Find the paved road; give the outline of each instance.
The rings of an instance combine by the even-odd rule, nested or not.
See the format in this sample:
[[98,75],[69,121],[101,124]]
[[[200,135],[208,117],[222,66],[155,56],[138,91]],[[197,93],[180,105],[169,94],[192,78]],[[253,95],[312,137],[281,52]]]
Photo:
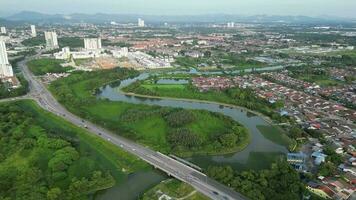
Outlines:
[[156,168],[160,169],[169,175],[189,184],[199,191],[212,199],[223,200],[230,200],[234,199],[239,200],[246,199],[244,196],[231,190],[225,186],[209,178],[205,175],[198,171],[161,153],[153,151],[150,149],[119,136],[109,131],[76,116],[69,112],[61,105],[57,101],[47,89],[43,83],[36,79],[36,77],[31,73],[26,65],[27,59],[19,63],[20,68],[21,67],[23,74],[29,83],[30,90],[29,94],[21,98],[30,98],[34,100],[43,108],[57,115],[62,117],[76,125],[81,127],[85,127],[90,132],[139,157]]

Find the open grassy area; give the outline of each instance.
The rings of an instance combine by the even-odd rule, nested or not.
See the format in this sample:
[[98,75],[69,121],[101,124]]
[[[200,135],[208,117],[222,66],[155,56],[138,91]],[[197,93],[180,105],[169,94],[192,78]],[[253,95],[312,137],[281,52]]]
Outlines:
[[[105,100],[98,99],[93,95],[93,91],[111,80],[121,79],[131,75],[134,72],[124,69],[113,69],[115,70],[93,72],[75,73],[68,77],[54,82],[50,86],[51,92],[71,111],[93,122],[108,128],[116,133],[165,153],[174,153],[181,156],[188,156],[195,153],[204,154],[221,154],[234,152],[243,149],[249,142],[249,137],[246,129],[236,122],[229,118],[222,115],[204,111],[193,110],[189,111],[180,109],[166,108],[154,106],[138,105],[121,102],[112,102]],[[109,74],[113,77],[108,79]],[[232,143],[225,142],[232,141]]]
[[72,67],[63,67],[59,64],[63,63],[63,61],[54,59],[43,58],[43,59],[32,60],[27,63],[30,70],[36,75],[44,75],[47,73],[59,73],[66,72],[73,69]]
[[330,76],[326,75],[322,75],[308,74],[304,74],[299,76],[298,75],[298,79],[300,79],[307,82],[315,83],[321,86],[339,86],[345,84],[344,82],[333,79]]
[[[24,112],[26,117],[18,127],[13,130],[5,128],[13,134],[13,138],[18,138],[17,151],[11,150],[9,152],[9,147],[0,150],[1,154],[0,175],[3,180],[6,175],[2,171],[10,167],[17,171],[18,175],[28,176],[33,167],[39,170],[33,183],[27,184],[27,187],[36,187],[36,183],[46,187],[42,182],[46,182],[50,188],[60,188],[63,193],[60,197],[65,197],[73,192],[70,185],[72,184],[73,178],[80,180],[83,178],[89,179],[94,171],[101,171],[106,174],[109,173],[113,178],[113,184],[108,180],[94,187],[94,185],[80,191],[75,191],[79,195],[85,195],[92,194],[99,190],[109,188],[114,185],[121,184],[126,178],[128,174],[137,171],[150,169],[149,166],[138,158],[122,150],[100,138],[87,132],[87,131],[72,124],[59,117],[41,109],[37,104],[29,100],[25,100],[14,102],[1,104],[2,109],[9,107],[13,116],[16,112]],[[43,193],[44,189],[37,191],[37,189],[32,189],[25,192],[21,187],[17,187],[17,192],[23,192],[28,198],[36,196],[40,199],[39,193]],[[66,160],[64,164],[53,164],[60,161],[59,152],[67,151],[69,147],[69,151],[66,155],[68,156],[74,153],[73,161]],[[8,146],[17,141],[7,142],[6,137],[1,137],[0,147]],[[75,149],[79,156],[76,159],[75,152],[71,153],[71,148]],[[22,133],[15,129],[24,128],[25,132]],[[9,187],[14,183],[11,181],[7,183]],[[16,135],[20,134],[24,134],[21,139]],[[37,138],[37,142],[32,141]],[[10,170],[5,173],[11,173]],[[2,127],[5,125],[0,123]],[[6,188],[1,188],[0,191]],[[14,192],[15,195],[20,195]],[[20,111],[13,111],[17,109]]]
[[137,82],[123,89],[123,91],[128,92],[132,92],[136,93],[141,94],[156,96],[168,97],[183,98],[191,99],[206,100],[227,103],[234,104],[235,101],[229,97],[226,93],[217,91],[210,91],[202,93],[198,91],[189,84],[157,84],[150,81],[145,81],[141,82]]
[[146,200],[159,199],[161,196],[166,195],[174,199],[195,200],[206,200],[210,199],[195,190],[194,188],[188,185],[187,184],[174,179],[169,179],[164,181],[163,181],[158,185],[146,192],[141,199]]

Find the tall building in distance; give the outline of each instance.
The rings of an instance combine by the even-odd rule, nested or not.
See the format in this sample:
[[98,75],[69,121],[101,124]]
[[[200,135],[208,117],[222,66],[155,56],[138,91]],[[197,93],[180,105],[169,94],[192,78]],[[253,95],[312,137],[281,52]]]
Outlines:
[[227,25],[228,28],[234,28],[235,27],[235,23],[233,22],[228,22]]
[[13,72],[12,67],[9,62],[8,59],[6,48],[5,42],[0,38],[0,78],[11,77],[15,76],[13,74]]
[[85,38],[84,41],[84,48],[87,50],[100,50],[102,47],[101,38]]
[[45,32],[46,48],[49,49],[55,49],[59,48],[57,36],[56,32]]
[[36,29],[35,25],[31,25],[30,28],[31,26],[31,35],[32,37],[36,37],[37,35]]
[[6,34],[7,33],[6,28],[7,27],[1,27],[0,30],[1,35],[2,34]]
[[145,27],[145,21],[143,19],[139,18],[138,21],[138,27]]

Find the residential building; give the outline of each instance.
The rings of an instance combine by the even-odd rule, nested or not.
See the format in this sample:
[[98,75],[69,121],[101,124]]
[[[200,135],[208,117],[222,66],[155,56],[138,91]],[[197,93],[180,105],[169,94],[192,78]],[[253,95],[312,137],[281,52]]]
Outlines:
[[6,34],[7,33],[6,28],[7,27],[1,27],[0,30],[1,35],[2,34]]
[[49,49],[55,49],[59,48],[57,36],[56,32],[45,32],[46,48]]
[[13,72],[12,67],[9,62],[8,59],[6,48],[5,42],[0,38],[0,78],[11,77],[15,76],[14,75]]
[[86,50],[100,50],[102,47],[101,38],[85,38],[84,41],[84,46]]
[[145,21],[143,19],[139,18],[138,21],[138,27],[145,27]]
[[36,37],[37,35],[36,29],[35,25],[31,25],[30,28],[31,26],[31,35],[32,37]]
[[228,22],[227,25],[228,28],[234,28],[235,27],[235,23],[233,22]]

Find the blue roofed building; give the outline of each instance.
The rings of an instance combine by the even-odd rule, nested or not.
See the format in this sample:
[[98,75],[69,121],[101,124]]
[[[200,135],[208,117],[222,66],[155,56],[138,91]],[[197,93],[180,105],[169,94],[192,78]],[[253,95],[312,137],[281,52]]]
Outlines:
[[306,170],[305,159],[306,161],[306,155],[304,153],[300,152],[298,153],[288,153],[287,155],[287,159],[288,163],[290,163],[296,170],[301,171]]

